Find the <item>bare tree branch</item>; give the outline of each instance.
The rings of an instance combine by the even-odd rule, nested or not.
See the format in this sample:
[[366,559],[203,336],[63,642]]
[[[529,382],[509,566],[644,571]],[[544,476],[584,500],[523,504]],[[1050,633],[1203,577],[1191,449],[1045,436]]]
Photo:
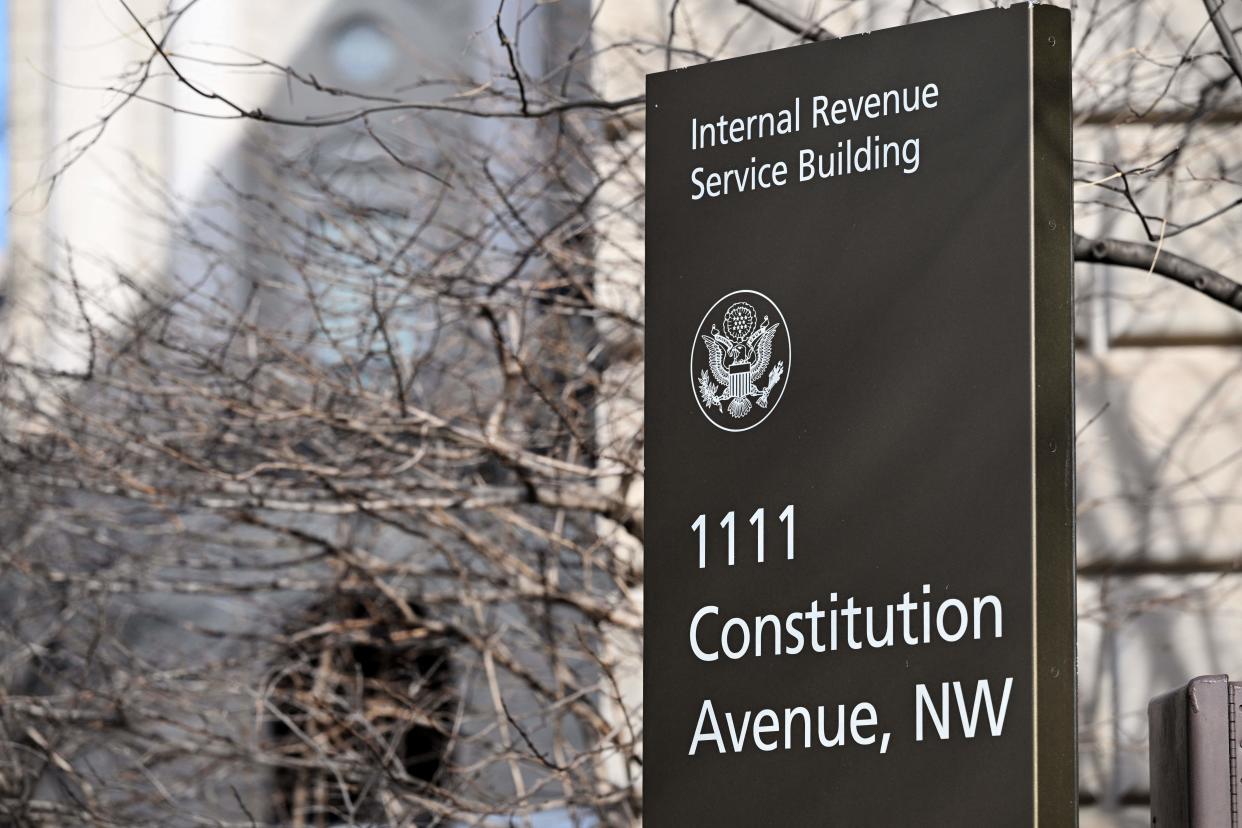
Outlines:
[[1242,285],[1217,272],[1181,256],[1160,249],[1155,245],[1108,238],[1092,239],[1076,234],[1074,240],[1074,259],[1080,262],[1111,265],[1145,270],[1165,277],[1205,295],[1235,310],[1242,311]]
[[1203,0],[1212,24],[1216,31],[1223,49],[1226,61],[1236,78],[1242,83],[1242,51],[1224,14],[1225,0]]
[[736,0],[739,4],[752,10],[772,22],[805,40],[815,42],[836,39],[836,35],[812,21],[800,22],[792,15],[768,0]]

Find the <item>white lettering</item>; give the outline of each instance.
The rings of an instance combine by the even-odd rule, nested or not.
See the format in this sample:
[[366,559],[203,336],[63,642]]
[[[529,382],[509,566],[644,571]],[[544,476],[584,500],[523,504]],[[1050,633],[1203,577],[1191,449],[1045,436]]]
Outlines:
[[701,660],[707,662],[718,660],[720,654],[714,651],[709,653],[699,648],[697,632],[699,623],[705,615],[719,615],[719,607],[711,605],[702,608],[696,613],[692,621],[690,629],[690,644],[695,656]]

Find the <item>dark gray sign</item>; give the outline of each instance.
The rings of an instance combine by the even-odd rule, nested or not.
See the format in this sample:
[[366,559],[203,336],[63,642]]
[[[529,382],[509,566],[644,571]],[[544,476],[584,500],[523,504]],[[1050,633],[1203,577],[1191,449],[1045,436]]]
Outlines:
[[1071,140],[1069,14],[1053,7],[1019,5],[655,75],[648,78],[645,808],[648,826],[1072,825],[1076,822],[1071,263]]

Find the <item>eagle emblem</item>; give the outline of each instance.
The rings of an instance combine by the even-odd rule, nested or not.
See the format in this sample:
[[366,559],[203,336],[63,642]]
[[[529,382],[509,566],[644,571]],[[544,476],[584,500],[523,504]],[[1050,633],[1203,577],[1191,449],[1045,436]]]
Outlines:
[[785,369],[784,360],[778,360],[770,369],[777,334],[782,321],[772,321],[767,313],[760,322],[754,304],[739,300],[729,304],[718,324],[714,319],[708,332],[698,332],[707,351],[707,368],[699,371],[697,378],[697,392],[705,411],[712,408],[737,420],[747,417],[754,405],[767,410],[772,393],[781,380]]

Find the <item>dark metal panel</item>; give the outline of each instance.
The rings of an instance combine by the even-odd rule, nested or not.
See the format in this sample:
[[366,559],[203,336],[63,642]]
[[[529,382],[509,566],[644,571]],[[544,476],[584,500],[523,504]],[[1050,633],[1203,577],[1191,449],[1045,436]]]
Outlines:
[[[1072,343],[1070,319],[1068,35],[1046,54],[1033,54],[1035,36],[1069,32],[1066,11],[1025,4],[657,75],[648,78],[646,459],[645,822],[649,825],[1069,825],[1074,824]],[[1000,639],[702,661],[691,650],[687,632],[698,609],[718,605],[722,618],[752,619],[854,596],[860,605],[883,605],[925,585],[935,598],[997,595],[1004,607],[1005,633]],[[688,753],[705,698],[723,715],[793,707],[874,702],[892,747]],[[799,96],[852,96],[931,81],[942,91],[936,110],[698,151],[690,149],[691,118],[739,117],[789,106]],[[883,170],[692,202],[689,172],[784,159],[795,165],[802,148],[830,151],[837,141],[868,137],[921,139],[919,171]],[[1014,679],[1003,735],[915,741],[915,685]],[[712,323],[723,327],[735,290],[762,293],[746,302],[781,326],[771,354],[787,361],[780,394],[758,403],[771,377],[752,368],[765,357],[740,348],[702,406],[694,386]],[[691,524],[701,514],[718,539],[720,519],[734,511],[738,528],[761,506],[772,526],[787,503],[797,505],[797,559],[786,561],[772,529],[763,564],[751,534],[739,532],[733,566],[715,539],[701,568]]]
[[1152,825],[1181,828],[1237,828],[1239,779],[1238,772],[1239,736],[1237,726],[1240,683],[1231,684],[1225,674],[1194,678],[1187,685],[1153,699],[1149,707]]
[[1040,355],[1036,362],[1035,393],[1036,418],[1035,459],[1037,491],[1036,515],[1037,747],[1040,824],[1059,825],[1076,824],[1078,803],[1076,677],[1075,487],[1074,430],[1072,213],[1072,107],[1070,65],[1070,18],[1057,10],[1037,7],[1032,12],[1032,162],[1034,197],[1035,342]]
[[1234,828],[1242,827],[1242,682],[1232,682],[1229,686],[1229,745],[1231,800],[1231,809]]

